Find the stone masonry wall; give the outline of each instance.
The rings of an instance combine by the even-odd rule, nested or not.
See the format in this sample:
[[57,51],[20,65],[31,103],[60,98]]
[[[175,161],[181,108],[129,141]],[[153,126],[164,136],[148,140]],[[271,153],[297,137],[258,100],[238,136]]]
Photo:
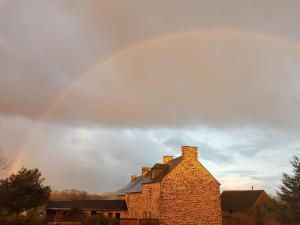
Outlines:
[[127,201],[128,211],[123,213],[122,212],[121,218],[135,218],[139,219],[146,218],[152,218],[159,219],[160,211],[159,213],[160,205],[160,183],[153,183],[149,184],[144,184],[142,188],[142,192],[138,193],[133,193],[126,195],[125,200]]
[[197,160],[197,152],[192,153],[187,150],[189,149],[182,149],[188,151],[184,155],[182,162],[161,181],[161,212],[160,225],[222,225],[221,213],[220,198],[219,184],[206,170]]

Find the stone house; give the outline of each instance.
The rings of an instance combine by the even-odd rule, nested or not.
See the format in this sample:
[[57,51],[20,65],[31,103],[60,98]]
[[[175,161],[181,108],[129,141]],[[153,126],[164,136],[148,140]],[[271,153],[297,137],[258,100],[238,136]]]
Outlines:
[[265,204],[266,204],[273,200],[268,196],[264,190],[234,190],[230,191],[223,191],[221,195],[221,204],[223,220],[223,225],[234,225],[238,224],[249,225],[256,224],[258,218],[257,215],[257,210]]
[[125,200],[127,204],[128,210],[121,213],[121,218],[136,218],[134,219],[150,218],[159,220],[161,225],[221,225],[222,223],[219,183],[210,173],[198,160],[198,156],[197,147],[182,146],[182,155],[176,159],[171,156],[164,156],[163,163],[157,163],[151,168],[143,167],[139,176],[132,176],[131,181],[128,185],[116,192],[116,199]]

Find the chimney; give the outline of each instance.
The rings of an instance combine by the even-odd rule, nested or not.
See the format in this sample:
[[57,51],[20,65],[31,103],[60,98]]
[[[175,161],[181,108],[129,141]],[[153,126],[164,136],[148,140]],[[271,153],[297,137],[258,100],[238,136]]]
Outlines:
[[189,146],[183,146],[181,147],[182,151],[182,158],[183,160],[198,159],[198,154],[197,149],[198,149],[197,147]]
[[163,156],[163,162],[164,164],[168,164],[169,161],[173,160],[173,156],[167,155],[165,156]]
[[137,178],[137,176],[135,175],[131,175],[131,182],[135,181]]
[[141,173],[142,175],[151,170],[150,169],[149,167],[148,167],[142,167]]

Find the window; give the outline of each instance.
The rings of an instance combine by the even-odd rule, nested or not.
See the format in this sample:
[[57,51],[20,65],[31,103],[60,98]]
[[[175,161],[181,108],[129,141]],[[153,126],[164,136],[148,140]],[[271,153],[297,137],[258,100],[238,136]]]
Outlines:
[[92,216],[97,214],[97,211],[96,210],[92,210],[91,213]]
[[112,213],[108,213],[108,218],[111,219],[113,215]]
[[116,218],[119,219],[120,219],[120,213],[116,213]]

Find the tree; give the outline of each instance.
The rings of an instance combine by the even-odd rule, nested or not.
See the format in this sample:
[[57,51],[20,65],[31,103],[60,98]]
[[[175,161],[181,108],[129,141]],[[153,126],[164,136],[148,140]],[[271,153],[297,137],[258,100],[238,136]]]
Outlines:
[[279,199],[280,200],[282,204],[282,208],[285,209],[284,212],[285,219],[289,222],[299,223],[300,221],[300,159],[296,156],[295,155],[293,159],[291,162],[293,169],[293,175],[289,175],[285,173],[283,173],[282,185],[280,187],[279,186],[280,190],[278,193]]
[[8,162],[6,157],[1,154],[1,149],[0,151],[0,174],[5,170],[8,168]]
[[48,200],[51,190],[49,186],[44,186],[43,184],[44,180],[41,176],[41,172],[37,169],[27,170],[29,169],[22,168],[17,174],[13,174],[6,179],[0,181],[0,208],[6,208],[13,212],[17,213],[23,210],[26,210],[37,207],[43,204]]

